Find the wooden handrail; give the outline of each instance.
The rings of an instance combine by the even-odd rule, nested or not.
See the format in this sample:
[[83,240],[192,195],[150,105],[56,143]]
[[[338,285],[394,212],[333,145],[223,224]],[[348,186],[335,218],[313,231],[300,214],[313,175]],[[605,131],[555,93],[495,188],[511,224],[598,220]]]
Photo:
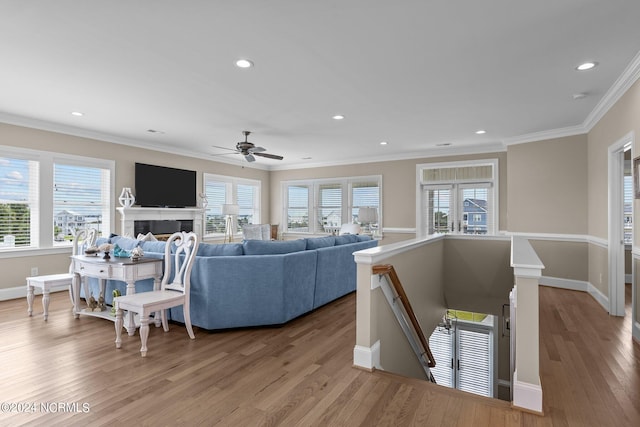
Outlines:
[[428,342],[423,333],[407,296],[403,288],[399,278],[393,266],[389,264],[384,265],[376,265],[372,267],[372,272],[375,274],[388,276],[392,285],[398,296],[420,342],[427,358],[428,367],[436,367],[436,362],[430,349]]

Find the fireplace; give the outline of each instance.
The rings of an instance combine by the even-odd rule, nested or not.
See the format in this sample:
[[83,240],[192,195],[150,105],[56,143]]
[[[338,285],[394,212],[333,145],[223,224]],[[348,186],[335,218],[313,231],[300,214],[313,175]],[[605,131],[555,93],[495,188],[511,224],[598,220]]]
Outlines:
[[155,235],[158,234],[171,234],[178,231],[182,231],[189,232],[193,231],[193,220],[136,220],[134,223],[134,237],[140,234],[146,234],[150,232]]
[[204,210],[200,208],[152,208],[134,207],[126,208],[122,207],[117,209],[121,216],[121,225],[120,234],[135,237],[140,233],[145,234],[149,232],[153,234],[170,234],[176,231],[193,231],[201,237],[203,234],[203,222]]

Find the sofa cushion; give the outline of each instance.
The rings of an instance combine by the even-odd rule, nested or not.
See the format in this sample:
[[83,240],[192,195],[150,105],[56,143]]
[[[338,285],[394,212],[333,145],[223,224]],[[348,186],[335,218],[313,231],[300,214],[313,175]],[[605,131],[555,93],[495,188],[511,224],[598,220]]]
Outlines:
[[247,240],[242,243],[245,255],[259,255],[280,254],[284,254],[293,252],[304,251],[306,248],[306,243],[304,239],[297,239],[299,240],[283,241],[271,241],[251,240]]
[[215,244],[201,243],[198,248],[197,256],[236,256],[243,255],[243,246],[241,243]]
[[117,245],[122,249],[129,251],[136,247],[139,243],[138,240],[132,238],[115,235],[110,238],[110,243]]
[[165,247],[166,243],[165,241],[143,241],[139,243],[141,247],[145,253],[159,253],[164,254]]
[[312,250],[324,247],[330,247],[335,245],[335,236],[325,236],[327,237],[307,238],[306,241],[306,250]]
[[358,235],[350,234],[347,235],[335,236],[335,245],[340,245],[352,243],[356,243],[358,240]]
[[357,235],[357,241],[360,242],[364,241],[368,241],[372,240],[372,237],[368,235]]

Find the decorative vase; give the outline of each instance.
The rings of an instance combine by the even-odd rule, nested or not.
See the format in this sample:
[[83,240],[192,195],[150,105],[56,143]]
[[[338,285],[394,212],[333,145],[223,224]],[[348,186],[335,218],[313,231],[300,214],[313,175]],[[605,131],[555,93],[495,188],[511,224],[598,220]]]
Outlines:
[[208,200],[206,196],[206,193],[201,193],[199,194],[200,200],[200,207],[204,209],[208,206]]
[[129,187],[124,187],[118,199],[120,204],[124,207],[127,208],[132,206],[135,202],[135,197]]

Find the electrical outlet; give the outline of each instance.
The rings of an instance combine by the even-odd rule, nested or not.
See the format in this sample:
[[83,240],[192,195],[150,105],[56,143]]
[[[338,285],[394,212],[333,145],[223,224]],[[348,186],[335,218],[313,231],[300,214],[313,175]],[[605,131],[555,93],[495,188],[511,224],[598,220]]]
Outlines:
[[38,274],[38,267],[32,267],[31,270],[31,276],[37,276]]

